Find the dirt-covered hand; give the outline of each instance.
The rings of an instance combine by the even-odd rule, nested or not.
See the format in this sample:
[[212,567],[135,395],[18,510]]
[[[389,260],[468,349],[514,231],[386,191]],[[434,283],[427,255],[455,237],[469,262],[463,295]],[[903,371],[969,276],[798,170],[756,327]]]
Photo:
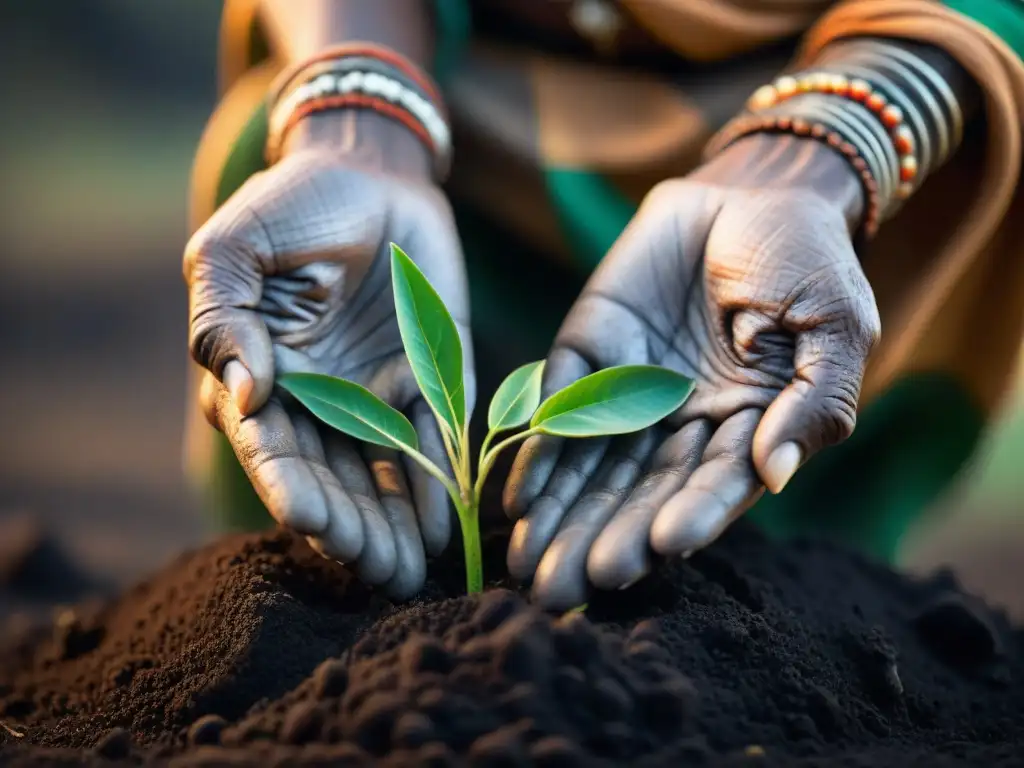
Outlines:
[[605,590],[629,586],[650,570],[652,554],[686,555],[711,543],[768,488],[778,493],[800,465],[821,448],[841,442],[854,428],[860,387],[868,355],[880,332],[875,300],[850,240],[862,207],[857,179],[838,154],[809,140],[761,136],[742,141],[687,178],[664,183],[652,191],[588,283],[559,332],[545,368],[545,395],[595,370],[621,364],[658,364],[696,379],[696,391],[679,412],[650,430],[621,438],[569,441],[534,436],[522,446],[506,488],[505,509],[517,522],[507,555],[511,574],[533,580],[534,599],[551,609],[566,609],[585,602],[588,581]]
[[393,241],[409,252],[441,295],[456,321],[465,347],[467,404],[471,409],[476,392],[468,324],[468,297],[463,259],[450,208],[441,191],[427,178],[397,174],[356,153],[309,148],[288,155],[272,168],[251,178],[192,238],[185,253],[184,272],[190,295],[190,344],[194,359],[208,371],[199,396],[209,422],[224,432],[264,504],[277,521],[304,534],[322,555],[350,564],[367,584],[382,585],[396,599],[413,595],[425,582],[425,553],[438,554],[450,540],[450,506],[443,486],[394,452],[360,444],[320,424],[274,385],[275,375],[285,372],[318,372],[359,382],[408,415],[420,436],[422,452],[443,468],[448,463],[431,411],[420,394],[403,351],[391,289],[389,243]]

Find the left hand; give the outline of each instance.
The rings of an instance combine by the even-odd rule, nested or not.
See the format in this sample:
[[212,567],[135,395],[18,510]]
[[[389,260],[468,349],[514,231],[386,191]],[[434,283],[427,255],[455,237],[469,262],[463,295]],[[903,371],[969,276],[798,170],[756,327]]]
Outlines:
[[740,140],[689,177],[663,183],[653,190],[585,287],[557,335],[545,372],[545,396],[600,368],[624,364],[658,364],[695,378],[696,390],[680,411],[653,429],[620,438],[564,441],[539,435],[523,444],[506,488],[505,509],[517,521],[507,558],[512,576],[533,580],[534,599],[549,609],[567,609],[586,602],[587,580],[603,590],[628,586],[649,572],[652,555],[686,555],[711,543],[768,488],[777,494],[801,464],[822,448],[841,442],[853,432],[861,383],[870,350],[879,338],[880,323],[874,297],[851,243],[851,234],[861,218],[860,182],[843,158],[825,145],[796,137],[759,135]]

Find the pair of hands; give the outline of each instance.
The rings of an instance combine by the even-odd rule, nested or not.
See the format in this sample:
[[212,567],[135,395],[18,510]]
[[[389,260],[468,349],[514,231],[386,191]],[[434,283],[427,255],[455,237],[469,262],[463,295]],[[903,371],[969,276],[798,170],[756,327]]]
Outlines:
[[[620,438],[568,441],[538,436],[524,443],[506,487],[505,509],[517,522],[507,554],[512,575],[533,581],[534,598],[546,608],[565,609],[584,603],[589,583],[606,590],[628,586],[649,571],[654,556],[685,555],[712,542],[768,488],[777,493],[807,457],[851,434],[866,359],[880,332],[874,298],[854,252],[850,234],[860,216],[859,182],[840,157],[812,141],[758,135],[743,140],[685,179],[669,181],[654,189],[590,280],[559,331],[545,369],[544,395],[604,366],[645,363],[666,366],[697,380],[696,391],[680,411],[653,429]],[[356,380],[408,415],[420,435],[422,451],[441,467],[447,460],[431,413],[416,386],[402,349],[390,287],[388,242],[398,242],[412,256],[447,304],[464,338],[468,408],[475,400],[465,269],[451,209],[427,176],[323,145],[301,143],[272,168],[252,178],[191,238],[183,268],[190,292],[191,354],[206,370],[200,401],[209,422],[225,433],[264,504],[277,521],[302,533],[322,555],[350,564],[362,579],[400,600],[413,595],[425,582],[426,556],[439,554],[451,539],[452,515],[442,486],[395,452],[358,443],[321,425],[273,388],[276,372],[313,371]]]

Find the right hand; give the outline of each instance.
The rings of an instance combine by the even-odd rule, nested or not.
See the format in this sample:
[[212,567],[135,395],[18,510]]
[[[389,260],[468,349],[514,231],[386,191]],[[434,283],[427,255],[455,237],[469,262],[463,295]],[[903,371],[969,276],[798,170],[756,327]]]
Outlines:
[[224,433],[263,503],[277,522],[306,535],[312,546],[326,557],[350,564],[361,579],[400,600],[416,593],[425,581],[426,554],[440,554],[451,537],[451,518],[447,494],[439,483],[393,451],[361,444],[325,426],[274,386],[275,375],[294,371],[322,373],[357,381],[408,416],[419,434],[422,452],[442,468],[448,463],[433,415],[418,389],[402,347],[391,290],[389,243],[393,241],[407,251],[441,295],[456,321],[465,350],[467,414],[474,404],[475,388],[468,320],[468,291],[462,255],[450,208],[442,193],[423,172],[396,172],[385,151],[343,151],[335,146],[304,146],[248,180],[192,237],[185,252],[184,273],[190,297],[190,347],[193,358],[206,369],[199,396],[208,421]]

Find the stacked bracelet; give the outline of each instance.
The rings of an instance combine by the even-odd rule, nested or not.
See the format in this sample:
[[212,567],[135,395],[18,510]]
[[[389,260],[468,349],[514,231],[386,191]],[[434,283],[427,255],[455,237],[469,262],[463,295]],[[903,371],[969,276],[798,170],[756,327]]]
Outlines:
[[747,102],[747,111],[726,125],[708,144],[708,154],[718,152],[743,136],[764,131],[784,132],[825,141],[847,158],[862,180],[867,208],[862,232],[869,236],[909,198],[924,179],[950,157],[963,138],[963,113],[951,87],[932,66],[911,52],[887,41],[855,38],[830,44],[816,62],[818,69],[784,75],[755,91]]
[[[834,148],[848,161],[860,179],[864,194],[865,206],[862,234],[865,238],[873,237],[880,223],[886,189],[879,186],[879,179],[885,177],[874,153],[865,145],[864,134],[852,135],[848,126],[840,123],[831,115],[811,110],[805,116],[799,108],[783,114],[779,109],[742,115],[732,121],[713,138],[707,148],[707,153],[712,156],[742,138],[757,133],[774,132],[785,133],[818,140]],[[798,102],[791,106],[801,106]]]
[[370,109],[400,122],[419,138],[433,155],[437,177],[442,180],[447,174],[451,159],[451,141],[450,130],[443,114],[437,89],[421,71],[398,54],[380,46],[358,44],[333,48],[281,76],[270,94],[266,156],[269,163],[277,162],[289,131],[300,120],[313,113],[337,109]]
[[812,93],[837,96],[864,107],[871,112],[890,134],[890,144],[898,155],[898,171],[901,183],[895,192],[897,196],[904,199],[910,196],[918,171],[917,142],[912,130],[905,121],[905,113],[892,99],[867,80],[858,78],[850,80],[844,73],[816,72],[804,72],[793,76],[789,75],[778,78],[774,83],[762,87],[752,95],[747,108],[756,111],[774,106],[798,95]]

